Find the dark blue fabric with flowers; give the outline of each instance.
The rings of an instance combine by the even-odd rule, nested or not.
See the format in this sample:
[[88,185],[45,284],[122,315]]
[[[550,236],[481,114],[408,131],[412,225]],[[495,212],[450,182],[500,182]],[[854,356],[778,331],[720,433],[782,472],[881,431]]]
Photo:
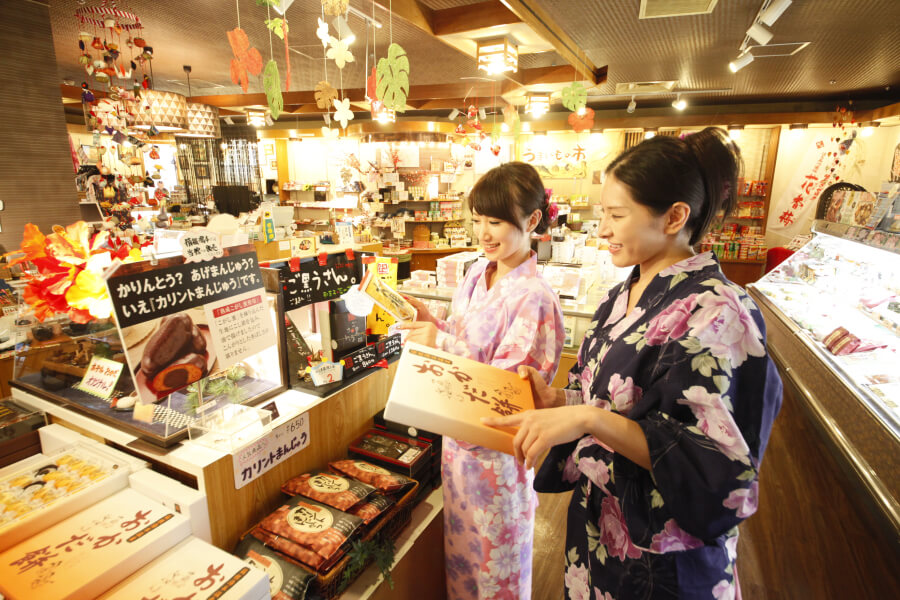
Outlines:
[[653,279],[632,311],[626,315],[630,287],[640,273],[636,266],[628,280],[614,287],[600,305],[579,350],[578,361],[570,372],[566,394],[568,404],[585,403],[622,414],[640,424],[649,444],[652,472],[611,451],[591,436],[553,448],[535,478],[535,489],[544,492],[574,491],[569,510],[566,550],[566,598],[582,600],[615,600],[677,598],[728,600],[741,597],[733,576],[739,523],[756,511],[759,466],[782,396],[781,380],[765,349],[765,326],[759,310],[743,289],[725,279],[713,254],[702,253],[668,267]]

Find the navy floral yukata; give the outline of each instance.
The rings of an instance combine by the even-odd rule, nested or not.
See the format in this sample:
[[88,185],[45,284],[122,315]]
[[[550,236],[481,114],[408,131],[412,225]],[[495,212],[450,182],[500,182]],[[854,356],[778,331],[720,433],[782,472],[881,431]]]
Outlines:
[[536,477],[535,488],[543,492],[574,491],[569,509],[565,564],[566,598],[582,600],[615,600],[677,598],[729,600],[741,597],[734,573],[739,522],[756,511],[759,466],[781,399],[782,383],[765,349],[765,325],[757,307],[741,288],[724,278],[713,253],[703,253],[670,266],[654,278],[633,310],[626,316],[630,285],[639,277],[638,267],[601,302],[581,346],[566,389],[567,404],[585,403],[623,414],[639,424],[648,440],[652,472],[613,452],[591,436],[552,449]]

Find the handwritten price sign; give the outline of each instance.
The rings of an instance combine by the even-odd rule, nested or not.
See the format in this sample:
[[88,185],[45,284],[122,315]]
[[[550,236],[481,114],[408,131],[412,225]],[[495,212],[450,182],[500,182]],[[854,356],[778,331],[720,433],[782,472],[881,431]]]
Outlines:
[[245,446],[233,454],[232,458],[234,470],[235,488],[239,489],[308,446],[310,442],[309,423],[308,413],[303,413],[277,426],[263,437]]
[[181,238],[182,253],[185,258],[185,263],[206,261],[221,257],[225,254],[220,243],[218,234],[211,232],[200,230],[186,232]]
[[112,394],[119,377],[124,367],[124,364],[96,356],[94,356],[89,363],[87,370],[82,380],[77,386],[82,391],[107,400]]

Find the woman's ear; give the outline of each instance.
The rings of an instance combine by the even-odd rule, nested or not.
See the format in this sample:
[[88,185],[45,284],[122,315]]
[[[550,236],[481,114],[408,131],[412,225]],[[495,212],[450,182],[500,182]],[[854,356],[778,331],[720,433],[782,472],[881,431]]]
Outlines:
[[666,215],[666,220],[664,230],[665,234],[675,235],[684,229],[690,217],[691,209],[689,205],[683,202],[677,202],[668,208]]
[[537,209],[532,212],[528,219],[526,223],[526,232],[529,233],[533,232],[539,225],[541,221],[543,215],[541,209]]

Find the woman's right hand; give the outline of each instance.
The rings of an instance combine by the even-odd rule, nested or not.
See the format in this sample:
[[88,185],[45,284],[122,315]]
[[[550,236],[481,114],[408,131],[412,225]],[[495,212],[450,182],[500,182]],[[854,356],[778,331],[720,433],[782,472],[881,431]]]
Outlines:
[[436,322],[436,318],[430,313],[427,307],[420,299],[403,294],[403,296],[416,310],[416,321]]
[[518,367],[517,372],[520,377],[530,381],[536,409],[551,408],[565,405],[565,394],[563,390],[554,388],[546,384],[540,372],[532,367],[523,365]]

